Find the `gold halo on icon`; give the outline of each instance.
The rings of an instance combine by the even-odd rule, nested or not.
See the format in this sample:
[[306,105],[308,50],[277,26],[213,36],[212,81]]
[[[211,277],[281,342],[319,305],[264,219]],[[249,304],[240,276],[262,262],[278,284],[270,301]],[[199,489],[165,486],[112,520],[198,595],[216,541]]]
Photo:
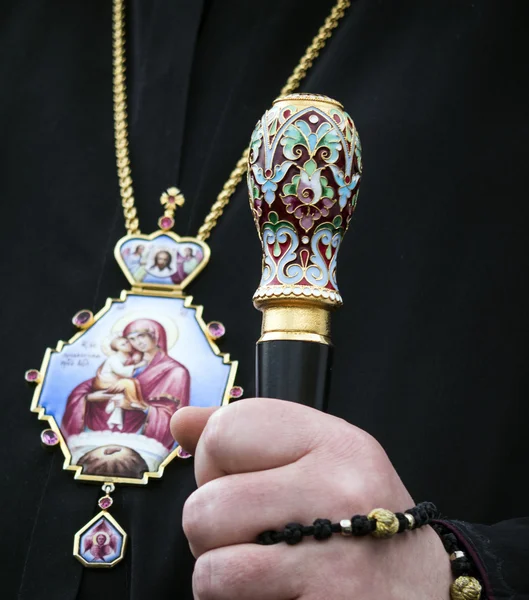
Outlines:
[[179,337],[179,330],[175,321],[168,316],[155,311],[143,310],[141,311],[129,312],[114,323],[111,330],[112,335],[107,337],[102,343],[102,348],[105,353],[105,343],[107,344],[106,348],[110,349],[110,340],[117,336],[121,335],[125,328],[132,322],[139,319],[147,319],[155,321],[161,325],[165,329],[167,340],[167,349],[170,350],[176,343]]

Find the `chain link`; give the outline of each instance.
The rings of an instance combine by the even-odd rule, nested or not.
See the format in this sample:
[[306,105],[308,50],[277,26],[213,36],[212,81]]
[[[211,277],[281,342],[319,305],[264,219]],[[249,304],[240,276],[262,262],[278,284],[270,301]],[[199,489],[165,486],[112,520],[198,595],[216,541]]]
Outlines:
[[351,4],[351,0],[338,0],[318,32],[307,49],[281,91],[280,96],[291,94],[297,89],[325,45],[332,35],[334,30],[338,25],[340,21]]
[[131,173],[128,134],[128,123],[126,93],[125,34],[124,0],[114,0],[113,7],[113,86],[114,122],[116,161],[120,192],[124,215],[126,232],[130,235],[140,233],[139,222],[135,205]]
[[[124,0],[113,0],[113,80],[115,144],[117,169],[126,230],[129,235],[140,233],[139,222],[135,205],[131,172],[128,133],[125,52],[125,27]],[[336,4],[307,49],[280,93],[281,96],[293,93],[297,89],[323,48],[351,4],[351,0],[337,0]],[[236,188],[245,175],[249,148],[246,148],[219,194],[197,235],[198,240],[204,241],[210,236],[224,210],[229,203]]]

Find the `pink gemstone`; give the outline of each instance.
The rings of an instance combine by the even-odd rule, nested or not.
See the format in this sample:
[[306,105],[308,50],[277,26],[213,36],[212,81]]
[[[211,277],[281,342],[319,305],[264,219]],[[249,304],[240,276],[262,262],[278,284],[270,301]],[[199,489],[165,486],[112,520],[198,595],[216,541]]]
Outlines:
[[207,325],[210,336],[214,339],[218,339],[225,335],[226,330],[223,324],[219,322],[212,322]]
[[174,224],[174,220],[170,217],[165,216],[160,219],[159,224],[161,228],[165,230],[170,229],[172,228]]
[[93,317],[93,315],[91,311],[86,310],[82,310],[77,313],[74,316],[72,320],[75,326],[82,326],[89,322]]
[[171,195],[167,197],[167,203],[172,205],[176,203],[176,197]]
[[59,438],[57,434],[51,429],[44,429],[41,434],[41,442],[47,446],[56,446],[59,442]]
[[112,498],[108,496],[103,496],[105,497],[100,498],[98,502],[99,507],[104,510],[108,509],[113,504],[113,500]]
[[339,124],[341,121],[341,120],[338,114],[335,113],[333,116],[333,118],[335,121],[335,122]]
[[290,117],[291,113],[292,112],[288,109],[283,112],[283,116],[286,118]]
[[231,388],[230,393],[230,397],[233,398],[241,398],[243,395],[244,391],[242,387],[238,386],[235,386]]
[[31,369],[25,372],[25,380],[28,382],[37,382],[40,376],[40,374],[38,370],[34,369]]

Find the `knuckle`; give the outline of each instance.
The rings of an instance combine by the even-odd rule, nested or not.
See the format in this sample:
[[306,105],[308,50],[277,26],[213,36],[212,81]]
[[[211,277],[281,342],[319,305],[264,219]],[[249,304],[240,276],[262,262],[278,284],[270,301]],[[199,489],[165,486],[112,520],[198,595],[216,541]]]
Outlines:
[[182,524],[183,530],[189,542],[193,555],[197,557],[214,548],[217,536],[223,533],[222,526],[217,517],[219,509],[226,505],[229,510],[233,505],[232,496],[223,479],[218,479],[207,483],[189,496],[184,505],[182,515]]
[[193,592],[195,597],[201,600],[214,600],[218,597],[214,588],[212,562],[210,554],[205,554],[197,559],[195,563],[192,579]]
[[211,415],[202,433],[200,440],[201,449],[210,456],[214,456],[222,452],[224,447],[229,444],[233,436],[251,414],[256,404],[257,400],[249,399],[245,399],[244,402],[236,402],[222,407]]
[[339,459],[350,459],[359,455],[373,457],[373,458],[385,456],[385,451],[377,440],[369,433],[353,425],[342,419],[338,419],[337,427],[334,435],[330,437],[330,450],[335,457]]
[[201,437],[201,444],[204,451],[209,455],[215,456],[219,450],[222,449],[223,444],[222,440],[226,438],[226,432],[229,426],[231,416],[226,409],[231,408],[227,406],[215,411],[208,420]]
[[366,431],[355,426],[353,435],[357,448],[362,450],[367,453],[376,455],[378,454],[385,453],[382,447],[376,438]]
[[206,517],[205,512],[207,509],[207,505],[203,498],[204,494],[202,493],[201,488],[190,495],[184,504],[182,518],[182,523],[184,532],[190,543],[195,544],[199,541],[202,536],[203,523]]
[[282,577],[282,570],[276,558],[272,555],[259,555],[259,559],[250,551],[231,548],[220,549],[205,553],[196,560],[193,576],[193,589],[195,596],[201,600],[219,600],[228,598],[232,599],[239,597],[242,592],[248,598],[251,589],[257,596],[261,583],[275,577]]
[[341,509],[353,508],[357,512],[367,512],[373,508],[372,504],[380,494],[380,490],[386,489],[394,479],[394,470],[385,451],[379,442],[369,433],[342,420],[337,420],[332,435],[329,435],[326,443],[320,447],[318,458],[330,465],[327,471],[328,485]]

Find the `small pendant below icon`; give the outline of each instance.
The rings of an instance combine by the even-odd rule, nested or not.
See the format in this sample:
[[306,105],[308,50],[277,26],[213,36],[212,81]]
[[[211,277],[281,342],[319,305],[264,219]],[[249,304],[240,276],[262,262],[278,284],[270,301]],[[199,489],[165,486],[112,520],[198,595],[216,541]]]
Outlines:
[[105,510],[112,505],[112,499],[109,494],[115,486],[106,484],[103,488],[106,494],[98,503],[102,510],[82,528],[75,534],[73,555],[86,567],[107,568],[112,567],[123,559],[127,540],[127,535],[116,520]]

